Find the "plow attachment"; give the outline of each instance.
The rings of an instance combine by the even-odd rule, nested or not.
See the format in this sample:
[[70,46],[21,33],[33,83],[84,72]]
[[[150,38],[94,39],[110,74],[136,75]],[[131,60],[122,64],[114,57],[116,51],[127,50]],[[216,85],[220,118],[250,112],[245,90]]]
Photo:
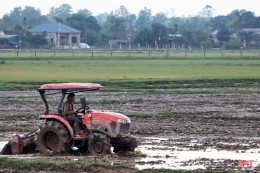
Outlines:
[[35,133],[31,133],[33,134],[26,135],[22,137],[21,137],[18,135],[14,135],[11,139],[4,147],[1,152],[2,155],[12,155],[23,154],[34,153],[35,151],[36,146],[35,139]]

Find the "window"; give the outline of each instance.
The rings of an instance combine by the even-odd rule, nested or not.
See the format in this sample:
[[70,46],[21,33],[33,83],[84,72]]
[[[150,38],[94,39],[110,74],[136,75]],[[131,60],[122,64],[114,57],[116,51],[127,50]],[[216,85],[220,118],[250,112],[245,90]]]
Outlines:
[[77,43],[77,38],[78,37],[74,36],[72,38],[72,43]]

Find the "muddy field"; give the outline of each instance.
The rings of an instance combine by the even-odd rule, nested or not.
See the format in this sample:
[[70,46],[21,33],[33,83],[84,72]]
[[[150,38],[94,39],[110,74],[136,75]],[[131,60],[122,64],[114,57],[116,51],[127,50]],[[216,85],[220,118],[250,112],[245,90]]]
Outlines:
[[[140,139],[141,144],[137,149],[140,153],[133,156],[119,156],[115,154],[105,157],[106,161],[112,164],[124,164],[136,167],[140,169],[155,168],[184,169],[190,169],[194,170],[199,169],[234,170],[239,171],[260,172],[260,95],[259,88],[231,88],[233,92],[221,92],[217,89],[205,89],[189,89],[167,90],[167,92],[154,93],[140,92],[101,92],[90,93],[85,95],[92,110],[105,110],[123,113],[127,115],[131,116],[132,124],[131,133]],[[37,120],[37,115],[42,114],[44,107],[40,98],[36,91],[0,91],[0,149],[11,135],[15,133],[21,134],[36,130],[42,122]],[[71,155],[72,156],[59,156],[53,157],[50,159],[67,160],[78,160],[91,159],[91,156],[87,157]],[[254,160],[253,168],[242,168],[238,167],[238,160]],[[52,100],[51,108],[54,112],[59,99],[52,96],[47,99]],[[36,155],[15,156],[19,158],[46,158],[38,154]],[[223,91],[227,90],[231,90],[230,88],[222,88]],[[181,90],[182,94],[178,94]]]

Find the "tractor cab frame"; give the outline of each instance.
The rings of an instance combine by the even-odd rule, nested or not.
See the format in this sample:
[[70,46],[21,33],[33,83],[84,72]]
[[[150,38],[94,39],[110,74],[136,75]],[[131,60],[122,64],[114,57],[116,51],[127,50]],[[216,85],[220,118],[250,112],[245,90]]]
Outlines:
[[[62,112],[62,106],[66,95],[72,93],[77,93],[98,90],[103,87],[99,84],[85,83],[61,83],[59,84],[46,84],[44,85],[40,88],[38,88],[38,91],[45,105],[45,110],[44,115],[49,115],[49,106],[45,96],[50,95],[62,94],[61,95],[61,97],[57,112],[58,115],[63,117]],[[83,106],[79,109],[84,109],[89,108],[86,103],[86,99],[84,98],[80,98],[81,106]],[[45,91],[56,91],[56,92],[45,93],[47,92]],[[58,90],[60,91],[57,92],[57,89]]]

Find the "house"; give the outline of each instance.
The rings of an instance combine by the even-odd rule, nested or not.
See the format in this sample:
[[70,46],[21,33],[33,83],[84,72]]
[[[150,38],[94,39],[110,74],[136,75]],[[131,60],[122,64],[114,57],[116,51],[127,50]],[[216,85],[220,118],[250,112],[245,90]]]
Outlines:
[[0,31],[0,48],[8,49],[13,48],[17,48],[18,45],[20,40],[18,35],[6,35],[4,32]]
[[243,48],[245,48],[249,46],[250,47],[259,47],[260,45],[260,28],[245,28],[241,29],[241,30],[240,34],[244,36],[243,41]]
[[177,33],[173,34],[168,34],[168,42],[169,48],[173,48],[176,49],[176,48],[181,46],[179,42],[182,42],[183,38],[183,35],[178,31]]
[[71,46],[78,45],[80,42],[80,37],[81,31],[78,30],[66,25],[59,23],[45,23],[34,27],[29,30],[32,34],[41,34],[45,32],[46,32],[47,35],[46,38],[50,44],[52,44],[56,46]]
[[[215,47],[219,47],[220,45],[220,40],[218,39],[218,35],[220,31],[219,29],[215,29],[211,31],[209,35],[210,40],[211,38],[211,42]],[[239,38],[239,37],[238,33],[232,33],[228,36],[228,40],[240,39]]]
[[255,33],[260,32],[260,28],[244,28],[240,31],[242,32],[251,33]]

